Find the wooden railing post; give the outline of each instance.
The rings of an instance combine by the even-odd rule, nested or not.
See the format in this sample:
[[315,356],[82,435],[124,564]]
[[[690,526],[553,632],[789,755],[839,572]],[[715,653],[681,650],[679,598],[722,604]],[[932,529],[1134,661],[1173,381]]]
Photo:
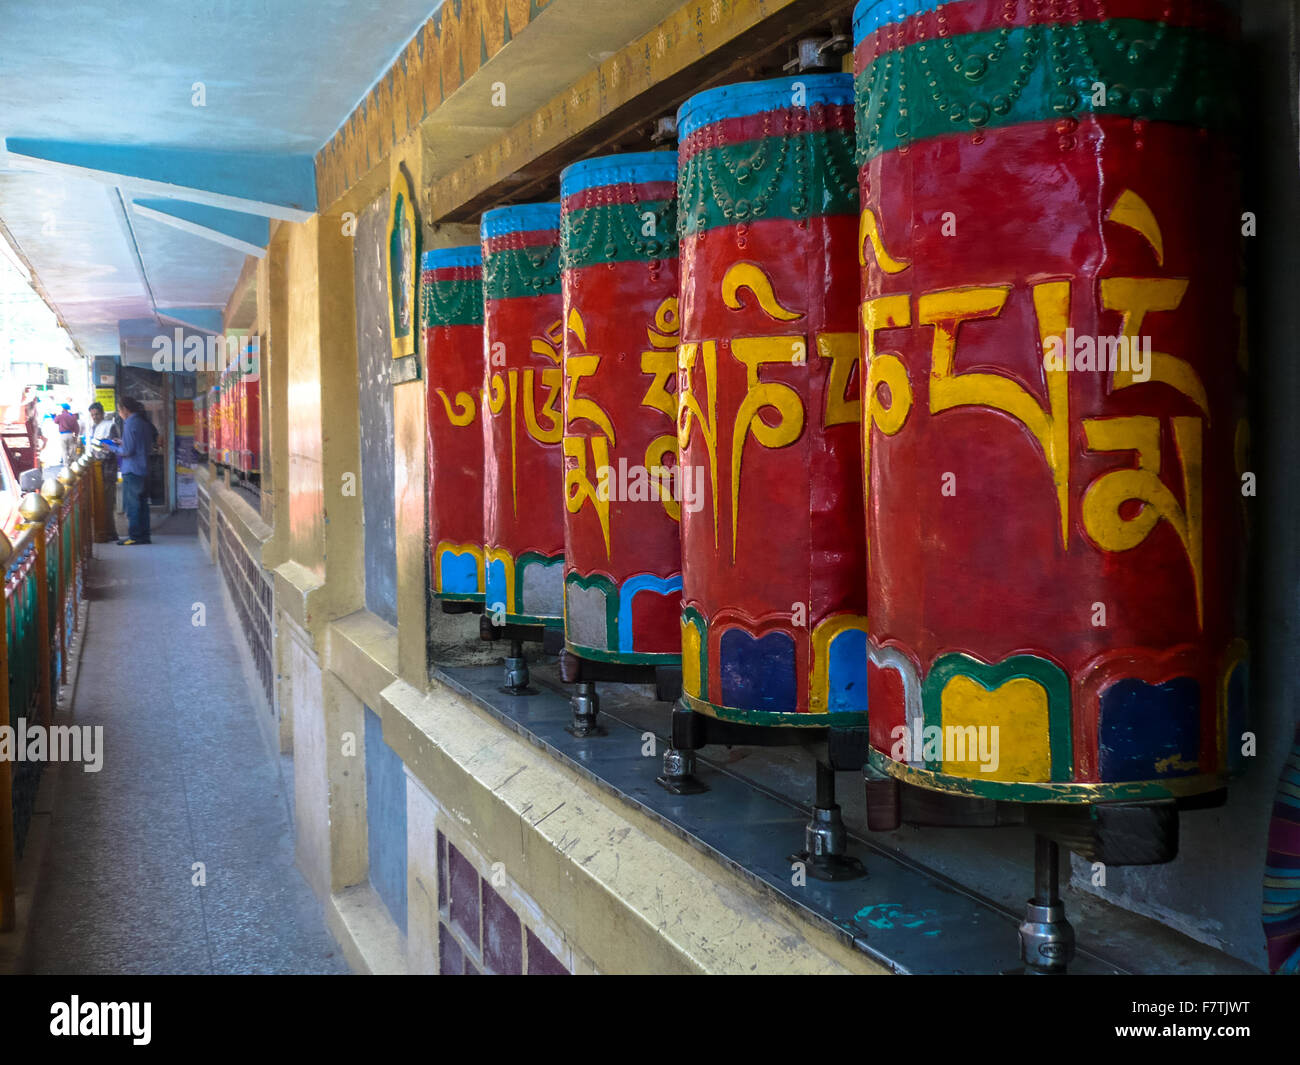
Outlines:
[[83,558],[88,562],[92,559],[96,528],[95,499],[95,487],[101,480],[98,465],[87,451],[79,461],[83,484]]
[[[44,494],[30,493],[21,500],[20,511],[25,523],[23,528],[33,527],[33,541],[36,554],[35,565],[37,572],[38,680],[39,704],[42,723],[47,727],[51,724],[54,699],[50,666],[52,654],[50,635],[50,612],[52,605],[49,601],[48,587],[47,550],[45,527],[53,510]],[[46,486],[58,483],[51,480],[46,481]]]
[[77,518],[75,551],[78,557],[78,565],[79,571],[86,558],[86,500],[88,486],[86,482],[86,459],[83,454],[75,460],[71,467],[77,479],[77,489],[75,494]]
[[86,473],[89,460],[88,456],[84,453],[77,458],[72,467],[78,478],[77,504],[78,508],[78,538],[77,549],[80,559],[84,562],[88,556],[86,530],[87,532],[87,501],[90,487],[87,481]]
[[[91,516],[90,543],[98,542],[104,526],[102,518],[102,505],[104,494],[102,462],[98,458],[90,457],[87,464],[87,473],[90,478],[90,510]],[[91,550],[88,545],[88,558]]]
[[[12,931],[15,923],[15,838],[12,796],[13,780],[13,766],[8,758],[0,761],[0,932]],[[10,722],[10,691],[8,657],[9,620],[7,586],[7,572],[12,553],[12,546],[4,533],[0,531],[0,724],[7,726]]]
[[[53,601],[48,603],[48,609],[54,612],[55,630],[58,640],[59,686],[66,682],[66,655],[67,641],[65,604],[67,577],[64,565],[63,538],[65,534],[64,525],[68,518],[66,505],[67,489],[58,477],[46,478],[41,489],[41,494],[51,506],[53,519],[58,520],[53,544],[55,577],[53,592]],[[57,687],[50,694],[50,706],[51,714],[57,698]],[[49,561],[49,520],[46,528],[47,566]],[[48,718],[45,723],[51,724]]]
[[116,538],[108,498],[109,493],[104,481],[104,462],[102,456],[96,455],[90,459],[87,472],[92,481],[91,506],[93,521],[91,540],[98,543],[107,542]]
[[[63,582],[60,606],[62,620],[64,624],[64,653],[61,659],[62,681],[67,682],[67,663],[66,650],[77,627],[78,614],[77,607],[78,576],[82,568],[80,541],[82,529],[81,496],[81,477],[75,462],[60,472],[57,479],[65,488],[62,521],[70,523],[69,529],[60,529],[60,563]],[[71,605],[71,623],[68,622],[69,605]],[[65,536],[67,540],[66,555],[63,548]]]

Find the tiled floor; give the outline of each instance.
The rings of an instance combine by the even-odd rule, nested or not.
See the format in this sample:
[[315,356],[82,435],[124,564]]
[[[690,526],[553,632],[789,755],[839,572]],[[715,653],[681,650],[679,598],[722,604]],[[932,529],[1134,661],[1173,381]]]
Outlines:
[[[97,545],[89,584],[90,616],[71,723],[103,727],[103,764],[98,774],[62,765],[46,870],[33,914],[31,967],[36,973],[345,973],[348,969],[305,880],[295,867],[290,800],[292,785],[259,728],[238,645],[221,593],[219,571],[198,546],[193,511],[176,515],[155,530],[150,546]],[[197,603],[206,608],[206,626],[193,625]],[[207,885],[192,883],[201,861]]]

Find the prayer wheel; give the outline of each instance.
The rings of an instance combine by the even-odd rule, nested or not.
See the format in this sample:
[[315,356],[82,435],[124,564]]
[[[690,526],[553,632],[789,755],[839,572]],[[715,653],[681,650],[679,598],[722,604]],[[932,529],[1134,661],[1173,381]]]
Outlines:
[[563,382],[562,299],[560,277],[559,204],[529,204],[486,211],[481,222],[484,295],[483,357],[484,361],[484,505],[485,617],[495,623],[563,628],[564,505],[562,492]]
[[421,311],[426,370],[428,509],[431,584],[434,598],[447,603],[483,603],[485,585],[483,511],[484,428],[481,417],[484,368],[482,252],[478,245],[426,251],[421,258]]
[[602,662],[674,665],[680,661],[681,567],[679,511],[694,487],[678,480],[675,388],[679,326],[676,220],[676,153],[662,151],[595,158],[572,165],[561,174],[565,403],[564,468],[565,528],[565,633],[567,649],[583,658]]
[[864,1],[854,13],[860,227],[869,562],[871,766],[906,782],[962,795],[1027,802],[1081,803],[1167,799],[1220,789],[1242,749],[1249,669],[1240,600],[1248,433],[1242,401],[1246,356],[1238,281],[1241,228],[1234,149],[1236,20],[1223,5],[1205,0],[1038,2],[1034,0]]
[[679,245],[682,277],[677,429],[683,477],[699,483],[698,505],[682,508],[683,599],[682,628],[684,703],[690,710],[729,722],[758,726],[858,726],[866,724],[866,584],[859,412],[856,235],[858,202],[853,154],[853,82],[848,74],[808,74],[713,89],[690,98],[679,111]]

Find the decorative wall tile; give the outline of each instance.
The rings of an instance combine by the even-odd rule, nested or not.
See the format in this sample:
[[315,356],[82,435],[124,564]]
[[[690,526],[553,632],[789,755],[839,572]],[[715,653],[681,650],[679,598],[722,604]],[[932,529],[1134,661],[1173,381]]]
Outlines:
[[483,959],[485,967],[495,975],[519,975],[523,973],[523,948],[522,929],[520,918],[485,880],[482,884],[483,940]]
[[527,953],[527,975],[569,975],[568,971],[558,959],[544,946],[530,928],[526,931]]
[[473,865],[453,846],[449,845],[447,866],[450,891],[449,917],[452,924],[466,937],[476,952],[481,949],[480,930],[480,878]]

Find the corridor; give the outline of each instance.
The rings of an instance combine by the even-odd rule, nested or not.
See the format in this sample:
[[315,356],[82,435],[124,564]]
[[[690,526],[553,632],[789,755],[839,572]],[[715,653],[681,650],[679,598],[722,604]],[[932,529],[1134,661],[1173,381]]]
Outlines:
[[[88,576],[89,617],[72,713],[64,722],[103,727],[102,769],[94,774],[70,763],[60,766],[47,863],[33,915],[30,967],[35,974],[135,974],[346,973],[347,966],[325,926],[320,906],[294,863],[291,759],[272,752],[255,719],[255,705],[222,590],[219,568],[209,562],[196,535],[194,512],[178,512],[155,530],[153,545],[130,548],[97,543]],[[200,603],[206,625],[194,625]],[[194,885],[201,862],[205,886]]]
[[[307,1025],[263,984],[198,994],[161,974],[518,975],[1118,975],[1300,973],[1300,434],[1292,431],[1300,398],[1300,0],[134,0],[16,0],[0,33],[0,572],[0,970],[67,977],[13,983],[75,1038],[119,1001],[185,1002],[157,1013],[181,1040],[247,1031],[249,1011],[325,1034],[394,984],[312,983]],[[1101,1043],[1154,1023],[1240,1039],[1258,992],[1225,983],[1198,1005],[1133,982],[1085,991],[1067,1023],[1052,990],[1017,990],[1017,1037]],[[999,1023],[979,994],[939,1002],[945,1028],[977,1038]],[[871,989],[876,1013],[933,1026],[910,990]],[[147,976],[95,995],[82,974]]]

